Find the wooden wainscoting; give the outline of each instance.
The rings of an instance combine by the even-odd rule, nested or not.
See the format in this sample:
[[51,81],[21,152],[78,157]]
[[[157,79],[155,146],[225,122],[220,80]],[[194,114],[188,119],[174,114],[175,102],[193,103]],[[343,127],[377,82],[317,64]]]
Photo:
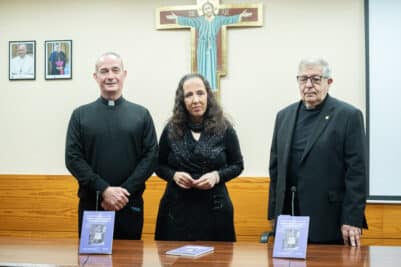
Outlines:
[[0,175],[0,235],[15,236],[44,236],[67,237],[77,237],[77,214],[78,200],[76,196],[76,183],[72,176],[48,175]]
[[[0,236],[38,236],[77,237],[77,215],[78,199],[76,195],[77,189],[77,182],[72,176],[66,175],[0,175]],[[268,179],[244,178],[238,178],[227,184],[229,188],[235,209],[235,220],[238,240],[258,240],[260,233],[271,228],[266,218],[267,210],[267,199]],[[157,213],[160,199],[165,189],[165,182],[157,177],[152,177],[147,181],[144,197],[145,209],[143,235],[143,239],[153,239]]]
[[[77,187],[75,179],[68,175],[0,175],[0,236],[16,236],[33,237],[37,236],[62,237],[77,237],[77,213],[78,199],[76,195]],[[269,179],[264,177],[240,177],[227,184],[233,203],[235,211],[235,224],[238,241],[253,241],[258,242],[260,233],[272,228],[266,218],[267,210],[267,195],[269,184]],[[363,244],[392,245],[401,245],[401,205],[367,204],[367,216],[369,227],[363,234]],[[151,177],[146,184],[147,188],[144,195],[145,209],[143,239],[153,239],[156,218],[159,202],[165,187],[165,182],[157,177]]]

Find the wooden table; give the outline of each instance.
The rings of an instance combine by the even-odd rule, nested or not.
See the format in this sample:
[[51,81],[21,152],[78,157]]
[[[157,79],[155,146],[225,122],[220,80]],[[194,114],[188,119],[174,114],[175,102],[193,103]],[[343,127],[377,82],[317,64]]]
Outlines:
[[113,255],[78,255],[78,241],[69,239],[33,239],[0,237],[0,266],[124,266],[193,266],[200,267],[205,266],[234,267],[238,266],[245,267],[263,266],[278,267],[284,266],[299,267],[322,267],[326,266],[339,267],[343,266],[362,267],[397,267],[401,266],[401,247],[381,246],[363,246],[359,248],[331,245],[308,245],[307,260],[293,260],[272,258],[272,244],[247,243],[201,242],[191,242],[190,244],[210,245],[215,247],[215,252],[196,258],[188,258],[164,255],[166,251],[190,243],[186,242],[121,241],[115,240],[113,246]]

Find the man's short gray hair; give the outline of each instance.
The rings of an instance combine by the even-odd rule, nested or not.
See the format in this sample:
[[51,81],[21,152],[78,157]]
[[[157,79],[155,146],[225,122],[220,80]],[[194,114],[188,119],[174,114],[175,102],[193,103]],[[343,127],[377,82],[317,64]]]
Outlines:
[[322,68],[322,76],[326,78],[332,78],[331,75],[331,70],[329,65],[327,61],[321,58],[305,58],[301,60],[299,64],[298,69],[299,73],[301,71],[307,67],[311,67],[318,66]]
[[103,57],[109,56],[113,56],[119,59],[121,63],[121,67],[123,71],[124,70],[123,61],[121,57],[118,53],[112,52],[105,52],[107,53],[103,53],[96,61],[95,66],[95,71],[99,70],[98,69],[98,65],[100,61]]

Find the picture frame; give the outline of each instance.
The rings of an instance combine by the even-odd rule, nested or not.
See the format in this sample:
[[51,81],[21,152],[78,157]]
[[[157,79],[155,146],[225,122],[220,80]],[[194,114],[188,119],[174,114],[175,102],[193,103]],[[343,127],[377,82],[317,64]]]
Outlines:
[[9,41],[9,81],[16,80],[36,80],[36,41],[31,40],[29,41]]
[[45,40],[45,79],[49,80],[72,79],[72,40]]

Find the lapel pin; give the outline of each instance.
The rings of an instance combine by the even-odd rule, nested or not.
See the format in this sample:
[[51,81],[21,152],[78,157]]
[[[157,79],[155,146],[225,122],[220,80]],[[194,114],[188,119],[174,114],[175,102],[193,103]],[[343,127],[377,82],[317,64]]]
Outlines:
[[331,117],[328,115],[326,115],[325,118],[327,120]]

